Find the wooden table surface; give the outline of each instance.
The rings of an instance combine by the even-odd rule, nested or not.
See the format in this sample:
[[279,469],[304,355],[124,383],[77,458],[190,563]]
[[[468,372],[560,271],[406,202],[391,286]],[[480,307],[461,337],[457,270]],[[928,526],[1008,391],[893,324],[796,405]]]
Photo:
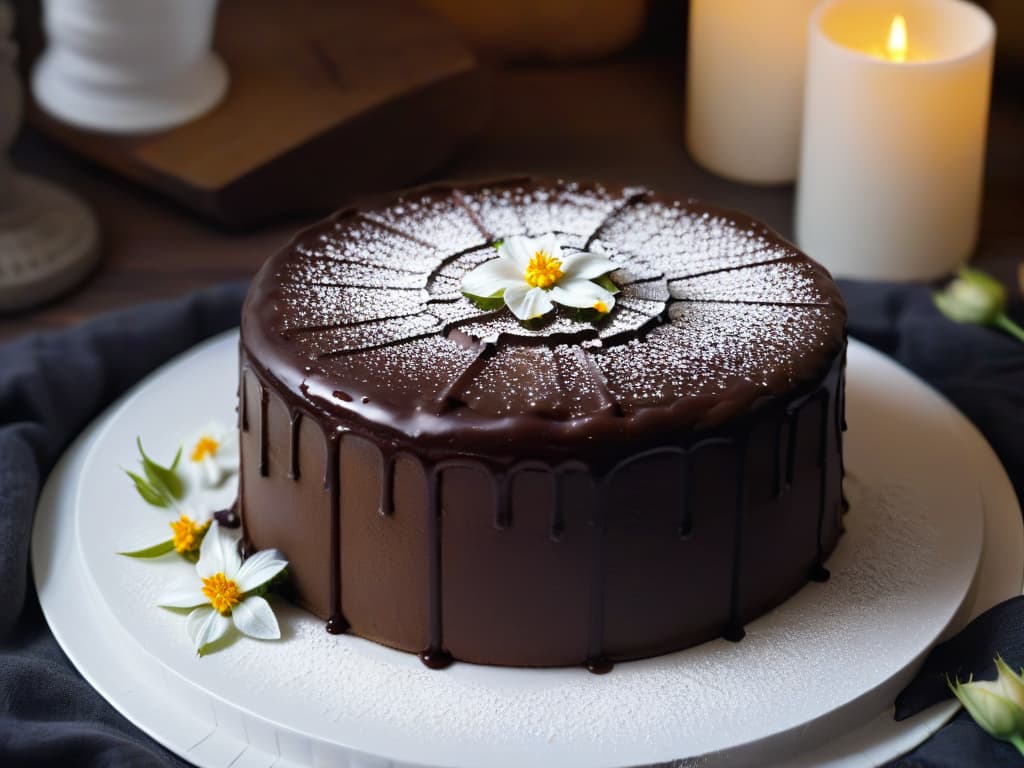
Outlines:
[[[683,148],[683,73],[678,59],[647,55],[629,55],[594,64],[559,68],[519,67],[493,73],[495,112],[483,133],[461,151],[437,177],[466,178],[531,173],[644,184],[668,193],[694,196],[729,207],[746,210],[788,236],[792,229],[793,187],[749,187],[725,181],[697,168]],[[96,272],[77,291],[31,313],[0,318],[0,340],[34,330],[63,327],[109,309],[178,295],[215,282],[252,276],[264,260],[310,219],[280,222],[249,233],[226,232],[129,183],[80,160],[27,128],[16,144],[12,157],[19,169],[50,178],[77,192],[95,208],[103,231],[102,261]],[[1024,87],[1016,81],[1000,82],[997,76],[990,127],[982,230],[975,261],[1010,283],[1024,257]]]

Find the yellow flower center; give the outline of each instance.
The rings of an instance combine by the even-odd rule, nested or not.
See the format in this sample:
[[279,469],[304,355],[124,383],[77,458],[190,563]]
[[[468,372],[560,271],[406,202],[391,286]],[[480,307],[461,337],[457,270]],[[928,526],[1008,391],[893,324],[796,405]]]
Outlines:
[[210,526],[210,522],[197,523],[183,513],[178,520],[169,523],[173,533],[173,540],[175,551],[180,554],[184,554],[195,551],[200,543],[200,537]]
[[191,454],[191,461],[196,462],[201,461],[208,457],[215,455],[219,447],[219,442],[208,436],[203,435],[197,442]]
[[525,272],[525,280],[530,286],[546,289],[552,286],[562,277],[561,262],[543,250],[537,250],[528,263]]
[[597,301],[592,307],[602,314],[606,314],[609,310],[607,304],[602,301]]
[[222,614],[228,614],[234,606],[241,602],[242,594],[236,582],[226,577],[221,571],[210,577],[201,579],[203,583],[202,592],[210,601],[215,610]]

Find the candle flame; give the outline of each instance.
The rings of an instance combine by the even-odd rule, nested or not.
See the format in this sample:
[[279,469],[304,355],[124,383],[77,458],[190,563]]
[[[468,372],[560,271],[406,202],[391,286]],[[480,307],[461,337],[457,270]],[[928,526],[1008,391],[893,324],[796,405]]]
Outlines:
[[887,56],[890,61],[899,62],[905,62],[907,58],[908,44],[908,37],[906,21],[903,15],[896,15],[893,19],[890,28],[887,44]]

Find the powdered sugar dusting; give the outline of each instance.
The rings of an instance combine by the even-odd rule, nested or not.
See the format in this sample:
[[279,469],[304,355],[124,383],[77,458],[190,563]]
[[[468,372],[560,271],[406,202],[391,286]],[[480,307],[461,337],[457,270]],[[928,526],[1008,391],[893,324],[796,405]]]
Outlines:
[[692,301],[752,301],[777,304],[793,303],[828,304],[830,300],[817,283],[817,270],[810,262],[802,260],[789,260],[780,262],[727,271],[710,275],[673,280],[669,284],[673,298]]
[[[322,234],[316,243],[300,245],[296,250],[297,254],[320,255],[345,261],[427,274],[446,251],[426,245],[411,238],[399,235],[363,218],[348,216],[336,222],[329,233]],[[386,285],[379,278],[368,285],[382,287]]]
[[639,254],[643,252],[643,246],[661,232],[671,229],[676,236],[681,236],[694,226],[694,217],[687,213],[680,202],[669,205],[644,199],[628,207],[620,209],[598,229],[597,235],[606,246]]
[[603,396],[598,387],[593,374],[582,355],[573,347],[561,345],[552,348],[553,360],[557,372],[560,391],[564,393],[572,417],[579,417],[593,412],[603,406],[604,402]]
[[574,320],[565,312],[553,313],[540,324],[524,325],[508,312],[496,312],[459,326],[460,330],[472,337],[490,343],[497,343],[500,336],[504,340],[519,338],[535,338],[544,339],[558,334],[567,335],[577,335],[581,333],[595,334],[593,329]]
[[686,302],[672,305],[670,312],[673,322],[654,329],[641,341],[634,341],[596,353],[595,358],[615,395],[626,408],[655,405],[687,397],[723,392],[740,380],[768,391],[773,381],[792,382],[796,366],[802,357],[818,350],[828,329],[826,309],[786,306],[767,306],[748,304],[707,304]]
[[388,287],[395,289],[424,288],[426,284],[427,273],[397,269],[392,266],[379,264],[368,264],[356,261],[313,257],[306,259],[292,261],[285,265],[281,273],[282,281],[300,286],[334,285],[346,285],[352,287],[369,287],[373,286]]
[[396,338],[409,338],[440,331],[445,323],[437,316],[425,312],[416,315],[385,318],[355,326],[345,325],[324,329],[316,329],[305,331],[304,343],[308,346],[312,358],[337,355],[343,352],[358,350],[368,350],[388,345]]
[[357,384],[363,391],[379,379],[381,369],[389,371],[387,396],[412,401],[432,401],[438,394],[433,390],[424,390],[423,382],[434,381],[438,377],[454,380],[476,356],[475,352],[443,336],[430,335],[363,351],[356,355],[340,356],[324,361],[324,369],[334,379]]
[[462,253],[450,259],[430,275],[428,289],[433,297],[453,296],[457,297],[461,296],[461,284],[463,276],[477,266],[491,260],[496,257],[496,250],[491,246],[487,245],[472,251]]
[[514,187],[503,187],[491,188],[485,187],[477,190],[473,194],[461,193],[465,204],[477,215],[485,228],[495,240],[514,235],[526,233],[526,227],[513,204],[517,194]]
[[668,204],[657,201],[643,201],[624,210],[600,229],[599,236],[602,242],[619,249],[640,255],[669,278],[700,274],[704,272],[733,268],[799,255],[797,251],[781,246],[760,227],[743,226],[726,216],[688,210],[679,201]]
[[[483,367],[464,392],[458,394],[471,409],[483,402],[488,403],[488,410],[498,416],[519,415],[526,413],[543,413],[556,410],[565,396],[560,388],[552,350],[546,346],[536,347],[506,347],[499,350]],[[491,403],[499,403],[496,410]]]
[[605,219],[626,202],[637,190],[629,189],[611,192],[600,185],[583,186],[574,182],[566,182],[550,188],[527,184],[502,185],[492,189],[485,188],[473,193],[462,193],[467,204],[479,217],[485,227],[497,239],[518,234],[538,235],[554,232],[572,233],[583,236],[583,241],[572,244],[580,247]]
[[552,191],[540,188],[518,192],[513,199],[513,205],[528,234],[535,235],[559,231],[591,234],[617,208],[625,202],[624,196],[612,196],[602,187],[596,186],[582,193],[577,185],[570,183],[563,188]]
[[410,199],[401,199],[391,206],[362,214],[369,219],[382,222],[395,229],[416,238],[427,242],[448,253],[452,253],[480,244],[484,235],[465,209],[454,196],[443,190],[420,195]]
[[[351,325],[379,319],[414,314],[423,308],[426,295],[421,291],[395,291],[384,288],[366,288],[340,287],[325,285],[312,286],[288,284],[281,287],[282,302],[288,308],[282,328],[286,330],[317,325],[336,323]],[[311,303],[309,293],[310,288],[316,293],[317,301]]]
[[[350,212],[301,240],[278,268],[276,328],[300,347],[303,358],[320,361],[324,374],[342,383],[351,375],[368,384],[390,378],[401,383],[379,395],[402,408],[435,400],[444,388],[459,379],[465,406],[488,415],[533,414],[554,418],[576,418],[608,404],[593,392],[593,375],[579,355],[592,355],[624,411],[724,390],[741,382],[766,390],[795,383],[801,359],[838,345],[839,313],[816,267],[762,226],[680,201],[665,201],[642,191],[562,182],[554,185],[511,182],[459,190],[431,189],[364,212]],[[482,309],[461,295],[461,281],[471,269],[496,257],[494,242],[514,234],[554,233],[565,250],[589,249],[604,254],[619,266],[611,276],[620,291],[609,315],[591,323],[561,306],[537,323],[521,324],[506,308]],[[497,345],[499,352],[465,382],[466,369],[484,344]]]

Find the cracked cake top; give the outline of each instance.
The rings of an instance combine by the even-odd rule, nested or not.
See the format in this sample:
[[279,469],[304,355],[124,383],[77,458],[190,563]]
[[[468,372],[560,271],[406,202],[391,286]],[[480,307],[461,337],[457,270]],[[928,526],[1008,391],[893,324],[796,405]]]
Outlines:
[[[833,365],[845,339],[846,310],[829,273],[768,228],[741,214],[661,196],[644,189],[555,181],[518,179],[481,184],[427,186],[390,199],[349,208],[301,233],[258,273],[243,313],[243,345],[251,362],[286,386],[302,408],[407,438],[468,450],[486,443],[493,448],[519,432],[558,447],[605,435],[637,436],[722,423],[741,414],[764,396],[795,392]],[[503,255],[504,246],[511,254],[496,295],[466,297],[465,275]],[[587,302],[549,292],[585,285],[571,270],[588,260],[608,270],[591,287],[596,311],[579,310]],[[531,290],[546,311],[521,321],[509,297]],[[520,274],[513,257],[522,251]]]

